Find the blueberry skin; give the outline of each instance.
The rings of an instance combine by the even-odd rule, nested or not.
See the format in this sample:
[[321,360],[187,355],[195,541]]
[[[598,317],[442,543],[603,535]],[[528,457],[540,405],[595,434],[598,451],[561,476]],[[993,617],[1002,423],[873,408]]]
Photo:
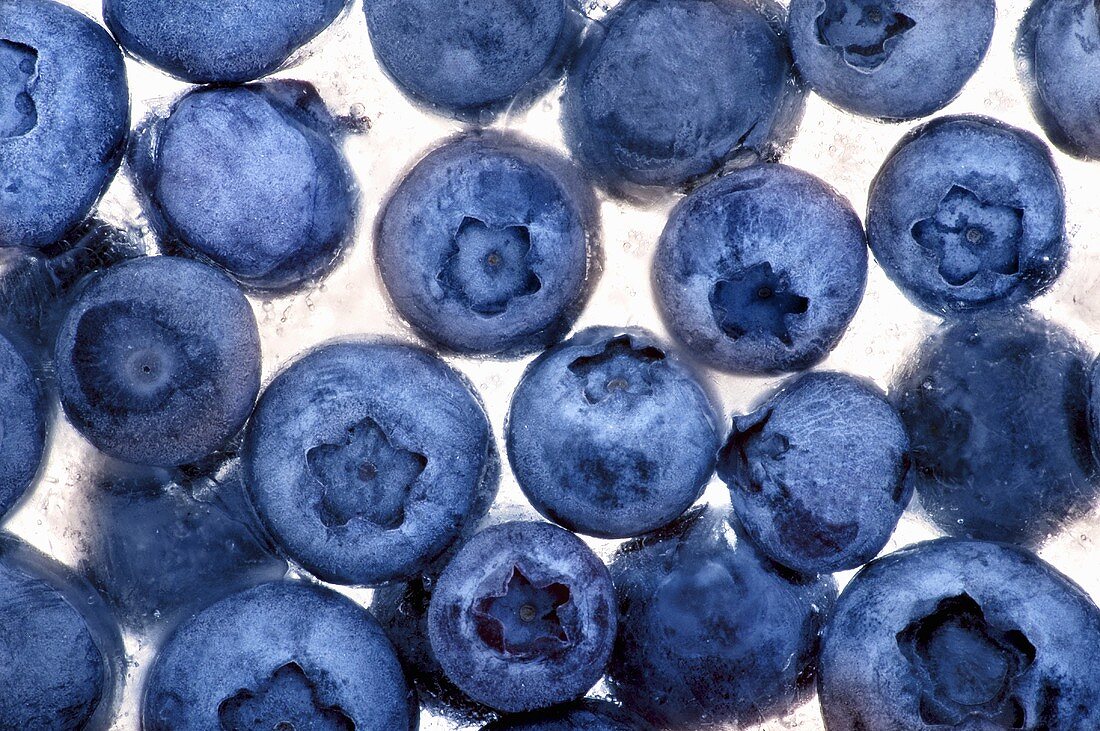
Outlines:
[[415,730],[418,724],[415,693],[408,687],[394,649],[371,614],[326,587],[296,582],[271,582],[233,595],[213,604],[180,626],[158,653],[147,682],[142,714],[144,731],[212,731],[216,729],[295,729],[380,731]]
[[278,375],[262,396],[246,437],[245,475],[257,514],[285,554],[322,580],[339,583],[374,585],[417,576],[487,509],[486,492],[492,492],[492,437],[488,420],[478,398],[466,380],[430,352],[393,342],[345,342],[328,343],[304,355]]
[[0,696],[0,727],[14,731],[22,729],[49,731],[104,731],[110,727],[115,708],[123,644],[109,612],[93,589],[59,564],[9,534],[0,534],[0,658],[0,680],[5,690]]
[[50,245],[81,221],[106,189],[120,163],[129,127],[129,95],[122,53],[106,31],[84,15],[51,0],[0,0],[0,246],[39,248]]
[[828,573],[855,568],[868,562],[886,545],[913,493],[913,481],[910,475],[910,442],[899,414],[880,389],[869,381],[841,373],[813,372],[787,382],[753,413],[733,417],[732,430],[719,459],[718,474],[729,485],[733,506],[743,528],[762,551],[778,563],[804,574]]
[[518,96],[533,96],[561,72],[561,66],[574,48],[582,26],[580,14],[570,0],[513,0],[505,4],[490,0],[467,0],[459,4],[446,0],[365,0],[364,7],[372,48],[381,65],[403,92],[438,112],[462,118],[498,111]]
[[1087,404],[1089,353],[1069,332],[1034,316],[1009,314],[968,318],[934,333],[892,391],[912,441],[916,489],[924,509],[941,529],[952,535],[1028,544],[1038,542],[1092,506],[1098,492],[1097,470],[1090,453]]
[[448,677],[474,700],[509,714],[537,710],[582,697],[602,676],[613,646],[617,623],[613,589],[607,568],[579,538],[551,524],[517,521],[490,526],[473,536],[459,551],[441,574],[430,601],[427,632],[436,658]]
[[638,536],[672,522],[697,500],[713,472],[719,442],[718,417],[695,372],[653,334],[638,328],[594,327],[585,330],[542,354],[528,367],[514,395],[507,421],[507,450],[512,469],[527,498],[540,513],[572,531],[605,538]]
[[390,196],[378,220],[376,255],[383,283],[400,314],[433,343],[459,353],[513,356],[541,349],[565,336],[587,299],[598,220],[593,193],[567,161],[516,136],[490,133],[460,137],[431,152],[412,169]]
[[715,368],[745,374],[769,374],[806,369],[824,358],[840,340],[864,295],[868,254],[861,222],[849,203],[825,183],[807,173],[781,165],[767,164],[736,171],[698,189],[676,206],[662,234],[652,267],[658,302],[664,322],[689,352]]
[[691,731],[752,723],[781,714],[807,695],[815,666],[819,634],[837,590],[831,577],[807,578],[786,572],[757,552],[750,542],[734,535],[734,530],[721,513],[696,509],[667,530],[628,542],[610,565],[621,613],[619,637],[608,673],[614,696],[629,710],[658,727]]
[[537,713],[506,717],[485,726],[481,731],[638,731],[645,728],[641,722],[614,704],[606,701],[586,700],[576,704],[557,708]]
[[42,463],[45,448],[47,407],[43,399],[36,376],[21,353],[11,341],[0,333],[0,518],[14,506],[34,480]]
[[335,123],[313,88],[307,83],[282,81],[269,84],[195,90],[178,101],[168,117],[154,121],[145,135],[136,169],[154,221],[163,237],[184,254],[215,264],[242,283],[261,290],[291,290],[331,269],[352,234],[356,218],[357,192],[350,169],[334,138]]
[[862,115],[892,120],[906,120],[926,116],[946,106],[957,96],[981,63],[992,39],[997,5],[992,0],[791,0],[788,30],[796,66],[813,90],[840,108]]
[[240,430],[251,411],[260,385],[260,348],[257,324],[249,302],[231,280],[208,266],[181,258],[158,256],[128,260],[94,275],[74,302],[59,330],[55,351],[58,385],[65,412],[72,424],[101,451],[128,462],[166,467],[182,465],[209,455]]
[[617,6],[592,32],[567,77],[562,118],[567,140],[576,155],[610,188],[629,193],[634,186],[676,187],[717,170],[732,156],[769,156],[801,114],[801,91],[794,79],[787,41],[775,22],[747,0],[629,0]]
[[105,23],[127,52],[171,75],[192,83],[242,83],[265,76],[282,67],[293,53],[331,24],[347,4],[347,0],[293,0],[281,2],[266,0],[193,0],[183,3],[172,0],[104,0],[103,9]]
[[919,731],[944,728],[1078,730],[1100,728],[1100,674],[1095,651],[1100,642],[1100,611],[1081,589],[1028,551],[1002,544],[942,538],[913,546],[871,562],[845,588],[825,631],[819,678],[820,701],[828,731]]
[[1003,304],[1019,304],[1046,290],[1060,274],[1067,256],[1063,185],[1046,144],[1030,133],[983,116],[944,116],[915,129],[898,143],[872,183],[867,220],[868,240],[873,253],[890,278],[916,304],[932,313],[949,314]]

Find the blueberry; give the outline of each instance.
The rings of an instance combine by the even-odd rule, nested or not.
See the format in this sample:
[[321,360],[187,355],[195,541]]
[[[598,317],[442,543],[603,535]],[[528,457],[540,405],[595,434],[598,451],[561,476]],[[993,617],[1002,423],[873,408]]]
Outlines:
[[260,383],[260,346],[256,321],[249,302],[230,280],[206,265],[178,258],[157,256],[124,261],[93,276],[70,309],[59,331],[55,350],[58,383],[65,412],[74,426],[99,449],[117,458],[140,464],[171,466],[194,462],[219,448],[242,427],[252,408]]
[[734,417],[731,433],[719,460],[719,475],[729,484],[733,505],[741,525],[765,554],[785,567],[807,574],[826,573],[855,568],[869,561],[885,546],[911,497],[909,438],[899,415],[878,387],[862,379],[840,373],[813,372],[786,383],[753,413]]
[[729,728],[732,724],[755,723],[786,711],[805,695],[814,672],[819,633],[836,591],[832,578],[806,578],[783,571],[738,537],[721,512],[696,509],[666,531],[628,542],[610,565],[621,613],[619,637],[608,673],[612,690],[625,707],[657,726],[676,729]]
[[863,115],[895,120],[921,118],[944,107],[957,96],[983,60],[993,35],[996,9],[994,0],[974,0],[946,3],[935,0],[792,0],[789,18],[789,36],[797,68],[815,91],[838,107]]
[[629,714],[612,703],[605,701],[587,700],[579,703],[532,714],[527,714],[505,718],[484,727],[481,731],[637,731],[644,728],[640,722]]
[[415,694],[408,688],[397,656],[381,628],[369,613],[326,587],[294,582],[273,582],[240,592],[211,605],[180,626],[156,656],[145,690],[142,727],[147,731],[206,731],[210,729],[309,729],[313,731],[410,731],[417,726]]
[[543,523],[515,521],[494,525],[474,535],[447,565],[434,589],[428,613],[428,633],[435,656],[448,677],[472,699],[507,713],[531,711],[579,698],[602,676],[614,641],[617,621],[612,584],[606,567],[581,540],[558,527]]
[[508,457],[521,488],[539,512],[572,531],[608,538],[636,536],[666,525],[685,511],[701,494],[714,469],[715,454],[719,446],[718,417],[695,373],[670,349],[644,329],[589,328],[545,352],[528,367],[514,395],[507,423]]
[[567,77],[563,115],[566,137],[576,154],[608,185],[625,193],[639,186],[675,187],[718,170],[730,157],[771,155],[801,113],[801,91],[793,80],[789,49],[775,22],[747,0],[627,0],[614,8],[593,32]]
[[415,166],[390,196],[379,219],[376,254],[384,283],[397,310],[431,341],[456,352],[513,355],[542,348],[564,336],[588,297],[589,247],[595,248],[596,208],[593,194],[564,159],[514,136],[483,134],[456,139],[430,153]]
[[276,71],[303,45],[329,26],[347,4],[347,0],[293,0],[289,3],[266,0],[193,0],[183,3],[172,0],[102,0],[105,22],[125,49],[139,58],[174,76],[192,83],[236,83],[249,81]]
[[562,64],[573,49],[581,28],[581,17],[571,0],[511,0],[505,4],[492,0],[465,0],[459,4],[448,0],[365,0],[364,7],[372,48],[381,65],[403,92],[440,112],[459,117],[475,116],[482,111],[494,112],[510,104],[517,96],[532,97],[560,73]]
[[129,96],[122,54],[107,32],[82,14],[51,0],[5,0],[0,18],[0,245],[39,248],[52,244],[83,219],[107,187],[119,165],[129,126]]
[[890,278],[918,305],[937,314],[983,308],[998,303],[1021,303],[1044,291],[1059,275],[1066,257],[1064,192],[1061,181],[1047,146],[1032,134],[983,116],[947,116],[927,123],[904,137],[891,153],[872,184],[867,219],[869,245]]
[[951,534],[989,540],[1031,543],[1041,540],[1090,507],[1098,492],[1097,470],[1090,455],[1087,400],[1088,356],[1083,346],[1063,329],[1033,316],[1007,314],[968,318],[934,333],[895,387],[895,397],[911,438],[917,491],[925,510],[941,529]]
[[1100,644],[1100,611],[1080,588],[1026,550],[1001,544],[942,538],[910,547],[876,560],[863,569],[843,592],[824,635],[819,680],[821,703],[828,731],[859,731],[863,729],[1036,729],[1064,731],[1100,728],[1100,673],[1095,650]]
[[122,641],[108,611],[93,589],[61,566],[10,535],[0,534],[0,643],[0,682],[5,690],[0,695],[0,726],[6,729],[32,729],[44,731],[96,731],[108,728],[113,715],[122,657]]
[[666,323],[691,353],[715,367],[734,372],[761,374],[804,369],[823,359],[838,342],[863,297],[867,272],[867,249],[860,220],[847,201],[820,180],[804,172],[781,165],[760,165],[734,172],[695,191],[675,208],[661,238],[653,264],[657,299]]
[[416,576],[488,508],[484,493],[495,491],[492,476],[492,436],[486,414],[467,381],[430,352],[394,343],[349,341],[326,344],[308,353],[278,375],[262,396],[247,436],[246,481],[259,517],[288,556],[325,581],[373,585]]
[[11,341],[0,334],[0,519],[17,502],[34,480],[42,463],[45,447],[47,407],[42,397],[36,376],[21,353]]
[[245,284],[264,289],[290,289],[331,269],[354,229],[357,194],[350,169],[336,143],[335,124],[313,87],[302,82],[282,82],[240,87],[198,89],[181,98],[167,117],[150,123],[135,164],[156,224],[168,242],[186,254],[214,263]]

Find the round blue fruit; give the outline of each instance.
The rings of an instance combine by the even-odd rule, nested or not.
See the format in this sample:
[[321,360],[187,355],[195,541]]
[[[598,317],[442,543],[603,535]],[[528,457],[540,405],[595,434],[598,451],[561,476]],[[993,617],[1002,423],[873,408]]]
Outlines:
[[1046,144],[1030,133],[982,116],[950,116],[931,121],[906,136],[893,150],[872,184],[867,218],[868,244],[889,277],[918,305],[934,313],[946,314],[1001,304],[1021,304],[1047,289],[1062,271],[1067,252],[1063,185]]
[[532,714],[526,714],[505,717],[484,727],[481,731],[637,731],[644,728],[639,721],[613,703],[606,701],[586,700],[578,703]]
[[718,417],[695,372],[680,360],[677,354],[645,329],[589,328],[545,352],[529,366],[514,394],[507,422],[507,448],[510,464],[524,493],[539,512],[572,531],[606,538],[635,536],[660,528],[681,515],[701,494],[714,469],[715,455],[719,446]]
[[575,46],[582,25],[579,12],[570,0],[513,0],[503,3],[492,0],[465,0],[459,4],[448,0],[365,0],[364,7],[372,48],[381,65],[405,94],[445,114],[466,117],[485,111],[497,111],[521,95],[533,95],[560,72],[562,64]]
[[269,0],[196,0],[181,3],[173,0],[103,0],[104,21],[128,52],[170,74],[191,83],[239,83],[253,80],[278,70],[295,51],[330,25],[346,5],[348,0],[295,0],[276,2]]
[[914,485],[910,477],[910,441],[898,412],[878,387],[867,381],[841,373],[812,372],[785,384],[753,413],[734,417],[732,430],[719,460],[719,475],[728,483],[735,511],[743,528],[765,554],[785,567],[807,574],[828,573],[855,568],[872,559],[886,545],[911,497]]
[[995,0],[792,0],[789,18],[789,36],[797,68],[814,91],[841,108],[863,115],[893,120],[906,120],[928,115],[946,106],[957,96],[983,60],[992,38],[996,13]]
[[1100,728],[1100,674],[1095,649],[1100,643],[1100,611],[1082,590],[1030,552],[1001,544],[942,538],[907,548],[869,563],[844,589],[824,634],[819,680],[820,700],[828,731],[895,729],[926,731],[943,728],[1078,730]]
[[775,20],[746,0],[628,0],[620,4],[594,29],[567,77],[563,116],[567,140],[577,156],[608,186],[621,192],[640,186],[675,187],[719,170],[730,157],[772,155],[801,115],[801,91],[795,82],[786,41]]
[[0,246],[16,246],[37,249],[54,243],[85,217],[109,184],[120,163],[129,128],[129,95],[122,53],[106,31],[85,16],[52,0],[0,0]]
[[127,260],[92,276],[68,312],[57,336],[55,355],[60,398],[70,422],[99,449],[127,462],[168,467],[194,462],[219,449],[240,430],[251,411],[259,388],[261,354],[257,325],[250,303],[230,279],[203,264],[179,258],[158,256]]
[[269,583],[232,595],[203,610],[177,628],[156,657],[145,690],[141,727],[147,731],[207,731],[211,729],[311,729],[321,731],[413,731],[418,720],[415,693],[407,686],[399,660],[380,626],[369,613],[330,589],[315,585],[285,581]]
[[713,367],[738,373],[764,374],[805,369],[823,359],[839,341],[863,298],[867,273],[867,249],[861,222],[849,203],[825,183],[807,173],[786,166],[769,164],[739,170],[704,186],[687,197],[674,210],[664,230],[654,259],[653,272],[658,302],[666,324],[687,350]]
[[42,463],[45,448],[47,407],[42,397],[37,378],[20,352],[12,342],[0,334],[0,519],[17,502],[34,480]]
[[461,548],[442,573],[433,591],[428,614],[428,632],[433,652],[446,675],[472,699],[503,712],[516,713],[541,709],[580,698],[602,677],[615,638],[617,619],[613,589],[607,568],[579,538],[551,524],[519,521],[502,523],[480,531]]
[[494,491],[492,437],[488,419],[475,393],[465,379],[428,351],[395,343],[346,341],[326,344],[304,355],[278,375],[262,395],[246,439],[246,484],[257,512],[281,549],[292,559],[323,580],[340,583],[374,585],[418,575],[488,508],[485,493]]
[[758,553],[750,543],[738,537],[722,513],[695,509],[671,529],[626,543],[610,566],[621,612],[619,637],[608,673],[614,696],[628,709],[659,728],[692,729],[723,729],[761,721],[781,714],[809,695],[820,632],[836,593],[832,578],[806,578],[783,570]]
[[333,135],[336,126],[312,86],[299,82],[277,82],[254,86],[201,89],[185,95],[166,118],[155,121],[142,142],[146,149],[139,149],[138,175],[161,235],[184,254],[213,263],[244,284],[263,289],[290,290],[330,270],[353,233],[356,218],[357,192],[353,177]]
[[1088,397],[1089,355],[1082,344],[1062,328],[1030,315],[1011,313],[964,319],[933,334],[894,388],[894,398],[911,437],[916,487],[923,508],[941,529],[950,534],[989,540],[1028,543],[1039,542],[1091,507],[1100,488],[1090,448]]
[[551,151],[539,149],[517,137],[485,133],[456,139],[430,153],[411,170],[386,202],[378,224],[376,253],[382,279],[397,310],[422,334],[440,346],[462,353],[516,355],[545,347],[565,336],[587,298],[598,224],[594,195],[567,162]]

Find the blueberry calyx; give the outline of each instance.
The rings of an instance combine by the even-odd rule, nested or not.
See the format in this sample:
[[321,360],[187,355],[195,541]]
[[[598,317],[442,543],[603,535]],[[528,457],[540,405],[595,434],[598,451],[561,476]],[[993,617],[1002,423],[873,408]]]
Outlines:
[[716,281],[710,293],[710,303],[716,323],[727,336],[735,340],[750,334],[759,333],[771,335],[789,347],[792,343],[788,318],[806,313],[809,306],[809,299],[792,291],[786,272],[775,272],[768,261],[734,271],[727,277]]
[[624,334],[607,340],[602,350],[595,354],[578,357],[568,365],[568,370],[582,381],[587,402],[594,405],[620,395],[642,396],[651,394],[653,377],[651,370],[653,364],[664,360],[665,354],[661,349],[650,345],[635,348],[631,336]]
[[36,49],[24,44],[0,38],[0,139],[16,138],[27,134],[37,126],[38,120],[37,108],[32,93],[37,80],[37,69],[38,53]]
[[222,728],[230,729],[245,728],[270,728],[276,731],[293,731],[297,728],[308,728],[320,731],[355,731],[355,724],[338,705],[328,706],[322,703],[315,685],[299,664],[291,661],[273,671],[271,675],[253,689],[243,689],[222,701],[217,709]]
[[515,565],[503,589],[480,599],[475,608],[474,618],[478,634],[482,641],[499,654],[512,659],[534,658],[551,654],[568,646],[570,639],[558,615],[558,610],[570,602],[571,592],[568,586],[557,582],[542,584],[532,582],[519,566]]
[[846,64],[859,70],[870,71],[880,67],[889,57],[894,40],[912,29],[916,24],[913,19],[897,11],[890,0],[827,0],[825,9],[817,18],[818,41],[838,50]]
[[470,310],[484,317],[491,317],[503,314],[512,300],[539,292],[542,286],[541,281],[531,268],[529,258],[531,239],[528,227],[523,225],[493,226],[475,217],[465,216],[452,239],[452,246],[436,278],[442,287],[467,305]]

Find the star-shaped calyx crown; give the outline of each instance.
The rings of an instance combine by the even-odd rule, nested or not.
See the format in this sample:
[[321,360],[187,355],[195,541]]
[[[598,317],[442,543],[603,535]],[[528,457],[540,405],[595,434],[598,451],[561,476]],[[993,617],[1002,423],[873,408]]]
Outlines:
[[463,303],[468,309],[479,316],[490,317],[502,314],[514,300],[534,294],[541,289],[541,282],[531,267],[531,240],[529,228],[522,224],[499,226],[490,225],[477,218],[467,216],[459,224],[436,278],[438,283],[447,294]]
[[494,591],[479,599],[474,606],[474,619],[477,632],[483,642],[501,655],[514,659],[528,659],[533,657],[551,655],[567,646],[570,638],[558,611],[570,602],[571,594],[569,587],[559,582],[532,582],[518,565],[513,567],[503,591]]
[[328,706],[321,701],[316,686],[297,663],[291,662],[278,668],[254,688],[242,689],[219,704],[218,715],[222,729],[270,729],[274,731],[293,731],[297,729],[310,729],[314,731],[355,731],[355,723],[337,706]]
[[659,348],[650,345],[636,346],[630,335],[623,334],[608,340],[602,350],[592,355],[577,357],[568,366],[568,370],[578,378],[588,403],[597,404],[624,394],[640,396],[652,393],[652,387],[656,374],[653,367],[665,359],[665,353]]
[[793,291],[786,273],[773,271],[770,262],[762,262],[751,266],[734,270],[713,285],[709,299],[715,321],[724,334],[733,339],[737,339],[754,334],[770,335],[786,345],[791,345],[790,324],[792,318],[806,313],[809,307],[809,300]]
[[38,53],[33,47],[0,38],[0,139],[19,137],[25,135],[37,126],[38,120],[37,108],[32,94],[37,78]]
[[916,26],[915,21],[897,10],[893,0],[827,0],[825,9],[817,19],[818,38],[820,42],[837,50],[848,65],[860,70],[871,71],[887,62],[895,40]]

